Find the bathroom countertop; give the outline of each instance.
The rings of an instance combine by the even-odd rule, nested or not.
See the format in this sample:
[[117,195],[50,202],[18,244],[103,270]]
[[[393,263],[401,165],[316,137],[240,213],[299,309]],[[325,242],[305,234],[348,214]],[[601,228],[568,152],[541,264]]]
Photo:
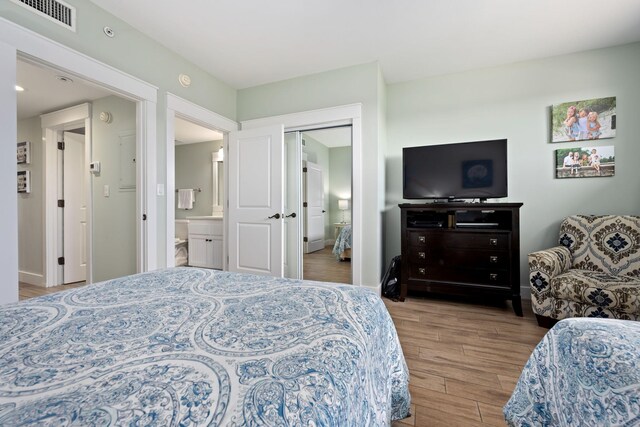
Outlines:
[[189,220],[221,220],[223,219],[223,215],[217,215],[215,216],[187,216],[186,219]]

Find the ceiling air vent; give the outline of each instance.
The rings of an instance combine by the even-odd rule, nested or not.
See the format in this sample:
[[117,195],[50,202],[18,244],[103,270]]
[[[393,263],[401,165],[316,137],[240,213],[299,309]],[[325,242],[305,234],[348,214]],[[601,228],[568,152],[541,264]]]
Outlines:
[[75,22],[76,12],[75,8],[59,0],[11,0],[12,2],[22,6],[48,19],[61,25],[70,30],[75,31]]

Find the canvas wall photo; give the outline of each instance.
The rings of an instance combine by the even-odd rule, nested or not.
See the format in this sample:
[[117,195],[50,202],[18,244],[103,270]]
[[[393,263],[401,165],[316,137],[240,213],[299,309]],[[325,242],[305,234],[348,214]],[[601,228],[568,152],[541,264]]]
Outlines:
[[31,163],[30,156],[30,142],[27,141],[17,142],[17,164],[27,164]]
[[17,192],[20,193],[29,193],[31,192],[30,183],[30,171],[18,171],[17,174]]
[[614,146],[600,146],[598,147],[584,147],[559,149],[555,151],[556,161],[556,178],[562,178],[600,177],[609,176],[614,176],[615,172],[615,161]]
[[552,142],[563,142],[585,140],[595,140],[615,137],[616,131],[616,97],[606,97],[579,101],[567,102],[552,106]]

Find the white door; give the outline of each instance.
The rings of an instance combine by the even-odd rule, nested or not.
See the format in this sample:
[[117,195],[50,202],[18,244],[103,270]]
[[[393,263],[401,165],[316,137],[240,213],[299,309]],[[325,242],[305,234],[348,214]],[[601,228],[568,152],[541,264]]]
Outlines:
[[282,277],[283,273],[283,166],[284,130],[282,124],[270,127],[233,132],[229,135],[228,165],[229,171],[229,197],[228,221],[229,235],[229,271],[268,275]]
[[65,260],[63,282],[67,284],[86,280],[87,250],[86,244],[87,240],[87,202],[86,198],[87,172],[85,165],[85,135],[69,132],[64,132],[64,141],[65,145],[63,165],[63,197],[64,201],[63,250]]
[[314,163],[306,161],[305,186],[305,200],[306,204],[305,215],[305,253],[314,252],[325,248],[324,201],[323,172],[321,167]]

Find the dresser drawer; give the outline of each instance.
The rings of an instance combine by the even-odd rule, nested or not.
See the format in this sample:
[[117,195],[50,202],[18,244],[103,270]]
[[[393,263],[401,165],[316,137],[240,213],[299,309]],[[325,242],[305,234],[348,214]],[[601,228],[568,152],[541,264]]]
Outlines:
[[499,250],[508,250],[510,245],[510,233],[506,232],[498,232],[484,233],[457,231],[456,232],[440,233],[435,232],[428,235],[427,240],[427,244],[434,247],[445,247],[449,248]]
[[409,257],[409,263],[424,264],[431,266],[438,266],[450,268],[488,268],[507,269],[510,265],[510,254],[508,251],[494,250],[470,249],[460,249],[452,247],[434,247],[420,248],[412,250]]
[[428,238],[428,234],[433,234],[426,231],[421,230],[419,231],[408,231],[407,234],[408,242],[409,246],[416,247],[422,247],[426,246]]
[[510,275],[508,269],[481,269],[451,268],[436,266],[430,266],[410,265],[409,280],[418,280],[450,282],[469,284],[475,284],[504,287],[509,287],[510,283]]

